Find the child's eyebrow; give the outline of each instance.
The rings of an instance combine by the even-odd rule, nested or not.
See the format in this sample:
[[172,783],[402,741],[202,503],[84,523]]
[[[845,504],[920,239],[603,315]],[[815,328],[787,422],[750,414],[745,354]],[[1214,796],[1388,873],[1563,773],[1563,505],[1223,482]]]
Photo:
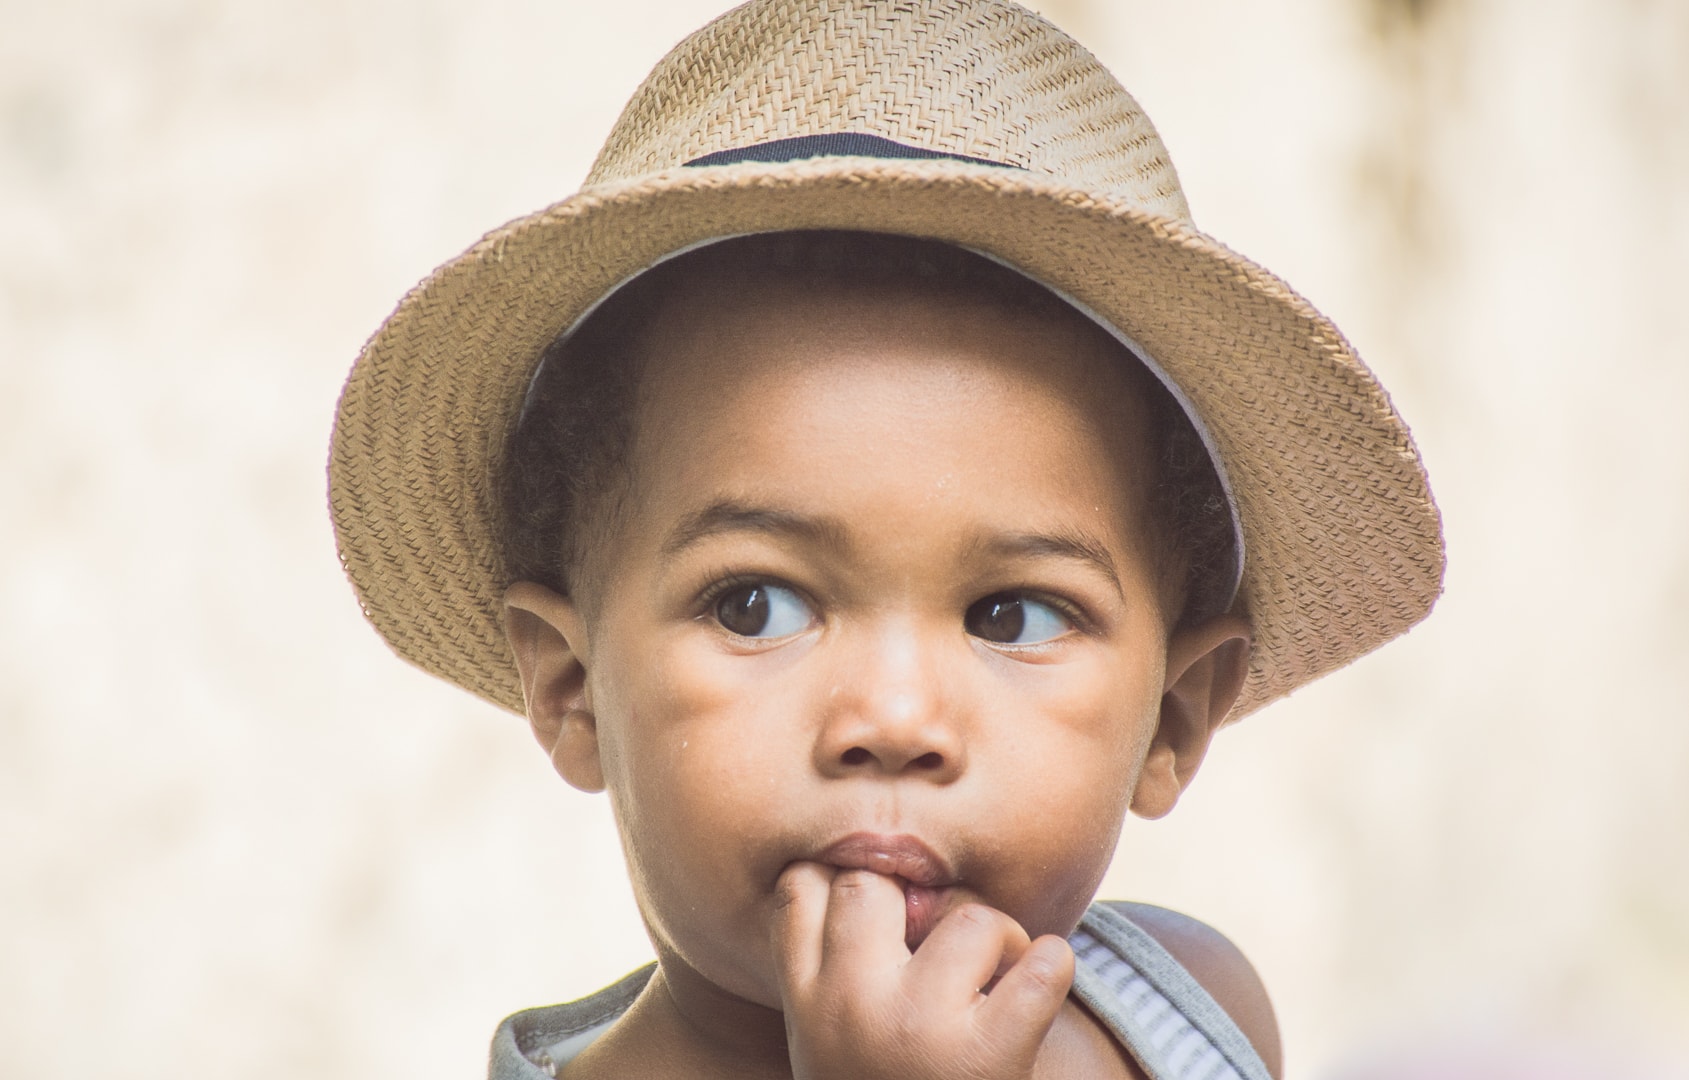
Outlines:
[[787,535],[837,552],[849,548],[847,531],[841,523],[825,517],[816,517],[782,509],[749,505],[729,500],[721,500],[685,517],[672,529],[662,545],[663,557],[672,557],[688,547],[704,539],[725,533],[746,531]]
[[1064,529],[1055,532],[993,533],[982,535],[973,546],[974,553],[1002,558],[1044,558],[1053,557],[1080,561],[1101,572],[1114,587],[1117,594],[1124,595],[1115,563],[1106,546],[1094,537],[1081,531]]
[[[661,549],[664,558],[671,558],[688,547],[712,536],[744,531],[785,535],[840,553],[851,547],[846,527],[834,519],[808,515],[785,509],[751,505],[730,500],[721,500],[683,518],[667,535]],[[1051,532],[990,532],[979,535],[963,553],[964,560],[984,556],[1002,559],[1051,557],[1079,561],[1102,573],[1119,593],[1123,592],[1114,560],[1105,545],[1084,531],[1064,529]]]

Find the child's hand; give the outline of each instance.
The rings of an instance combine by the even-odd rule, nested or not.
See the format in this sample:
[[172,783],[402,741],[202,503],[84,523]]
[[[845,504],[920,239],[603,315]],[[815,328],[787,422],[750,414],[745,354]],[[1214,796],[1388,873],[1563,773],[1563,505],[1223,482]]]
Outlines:
[[[897,880],[863,870],[841,870],[809,861],[789,866],[779,879],[774,943],[793,1074],[799,1080],[896,1078],[900,1080],[1023,1080],[1031,1076],[1038,1050],[1066,998],[1075,964],[1067,943],[1051,934],[1032,942],[1013,918],[978,903],[949,911],[912,955],[905,945],[905,896]],[[988,995],[980,991],[997,978]]]

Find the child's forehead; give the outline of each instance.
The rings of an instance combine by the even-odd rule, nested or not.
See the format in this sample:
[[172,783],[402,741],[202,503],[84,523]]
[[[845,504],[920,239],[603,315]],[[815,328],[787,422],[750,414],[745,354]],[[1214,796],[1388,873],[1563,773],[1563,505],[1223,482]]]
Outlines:
[[[1127,483],[1145,473],[1152,454],[1139,372],[1118,344],[1079,315],[1063,319],[1003,310],[967,292],[897,290],[873,283],[714,280],[689,284],[652,323],[644,344],[635,443],[646,451],[698,433],[692,422],[702,416],[731,427],[794,424],[812,432],[831,431],[842,441],[833,449],[846,456],[863,453],[863,442],[894,440],[912,455],[946,460],[971,443],[972,432],[936,422],[940,410],[960,409],[978,424],[1001,423],[1004,410],[1037,415],[1079,456],[1106,458],[1098,463]],[[905,417],[902,427],[888,428],[879,421],[889,411]],[[1013,456],[1018,448],[1006,442],[996,447],[1000,457]]]
[[[990,470],[1005,502],[1012,502],[1011,484],[1036,489],[1040,499],[1059,500],[1084,474],[1133,496],[1153,470],[1145,403],[1134,384],[1129,355],[1083,319],[1035,319],[993,307],[981,298],[941,291],[901,291],[873,283],[838,283],[811,290],[803,282],[767,281],[751,286],[713,279],[688,286],[653,325],[647,347],[633,463],[635,474],[650,482],[656,469],[687,474],[689,491],[726,473],[753,487],[760,476],[782,476],[787,491],[817,490],[877,475],[884,484],[900,482],[904,473]],[[865,464],[886,454],[900,455],[901,470],[874,474]]]
[[1068,382],[1077,379],[1099,386],[1127,387],[1138,373],[1135,358],[1086,316],[1059,303],[1005,303],[1003,297],[968,282],[945,278],[905,280],[782,271],[776,267],[752,266],[718,274],[679,277],[654,308],[645,332],[646,362],[665,360],[662,373],[671,378],[707,357],[730,367],[750,361],[751,350],[764,359],[782,358],[798,368],[830,349],[859,352],[861,361],[904,362],[941,355],[965,365],[972,359],[982,368],[1015,360],[1039,381]]

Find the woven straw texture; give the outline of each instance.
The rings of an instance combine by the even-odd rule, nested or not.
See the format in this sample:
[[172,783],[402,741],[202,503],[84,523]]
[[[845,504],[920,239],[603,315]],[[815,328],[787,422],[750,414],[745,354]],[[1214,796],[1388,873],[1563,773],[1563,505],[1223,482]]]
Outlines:
[[[1257,631],[1251,668],[1234,720],[1377,647],[1425,617],[1442,586],[1440,521],[1409,433],[1377,382],[1335,327],[1277,278],[1195,229],[1161,140],[1134,100],[1085,50],[1042,19],[1000,0],[754,0],[697,32],[661,62],[626,107],[579,194],[496,230],[417,286],[363,349],[342,395],[330,460],[330,504],[343,562],[368,618],[400,656],[501,706],[521,712],[520,682],[501,628],[500,598],[507,581],[498,533],[497,479],[507,438],[541,349],[613,287],[679,249],[728,235],[794,229],[859,229],[933,237],[988,252],[1083,302],[1142,346],[1180,386],[1207,426],[1230,476],[1248,552],[1240,598]],[[792,136],[860,131],[921,148],[1014,164],[1017,170],[952,161],[846,157],[688,168],[683,163],[709,153]]]

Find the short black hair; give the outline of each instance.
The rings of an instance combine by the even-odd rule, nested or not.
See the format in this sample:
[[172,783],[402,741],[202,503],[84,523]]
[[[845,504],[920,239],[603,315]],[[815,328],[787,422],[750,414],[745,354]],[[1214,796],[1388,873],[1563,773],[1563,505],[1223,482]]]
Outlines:
[[[602,543],[627,484],[644,340],[665,302],[689,281],[728,278],[799,278],[816,285],[859,285],[866,281],[890,290],[967,295],[1002,311],[1049,319],[1090,319],[1039,283],[988,258],[942,242],[898,235],[843,231],[805,231],[753,235],[726,240],[674,257],[632,280],[544,351],[507,449],[501,495],[506,560],[512,580],[533,580],[567,596],[592,545]],[[1148,511],[1155,552],[1173,577],[1175,623],[1193,625],[1226,610],[1232,599],[1236,554],[1231,511],[1209,453],[1177,400],[1129,349],[1110,338],[1146,410],[1152,456]]]

